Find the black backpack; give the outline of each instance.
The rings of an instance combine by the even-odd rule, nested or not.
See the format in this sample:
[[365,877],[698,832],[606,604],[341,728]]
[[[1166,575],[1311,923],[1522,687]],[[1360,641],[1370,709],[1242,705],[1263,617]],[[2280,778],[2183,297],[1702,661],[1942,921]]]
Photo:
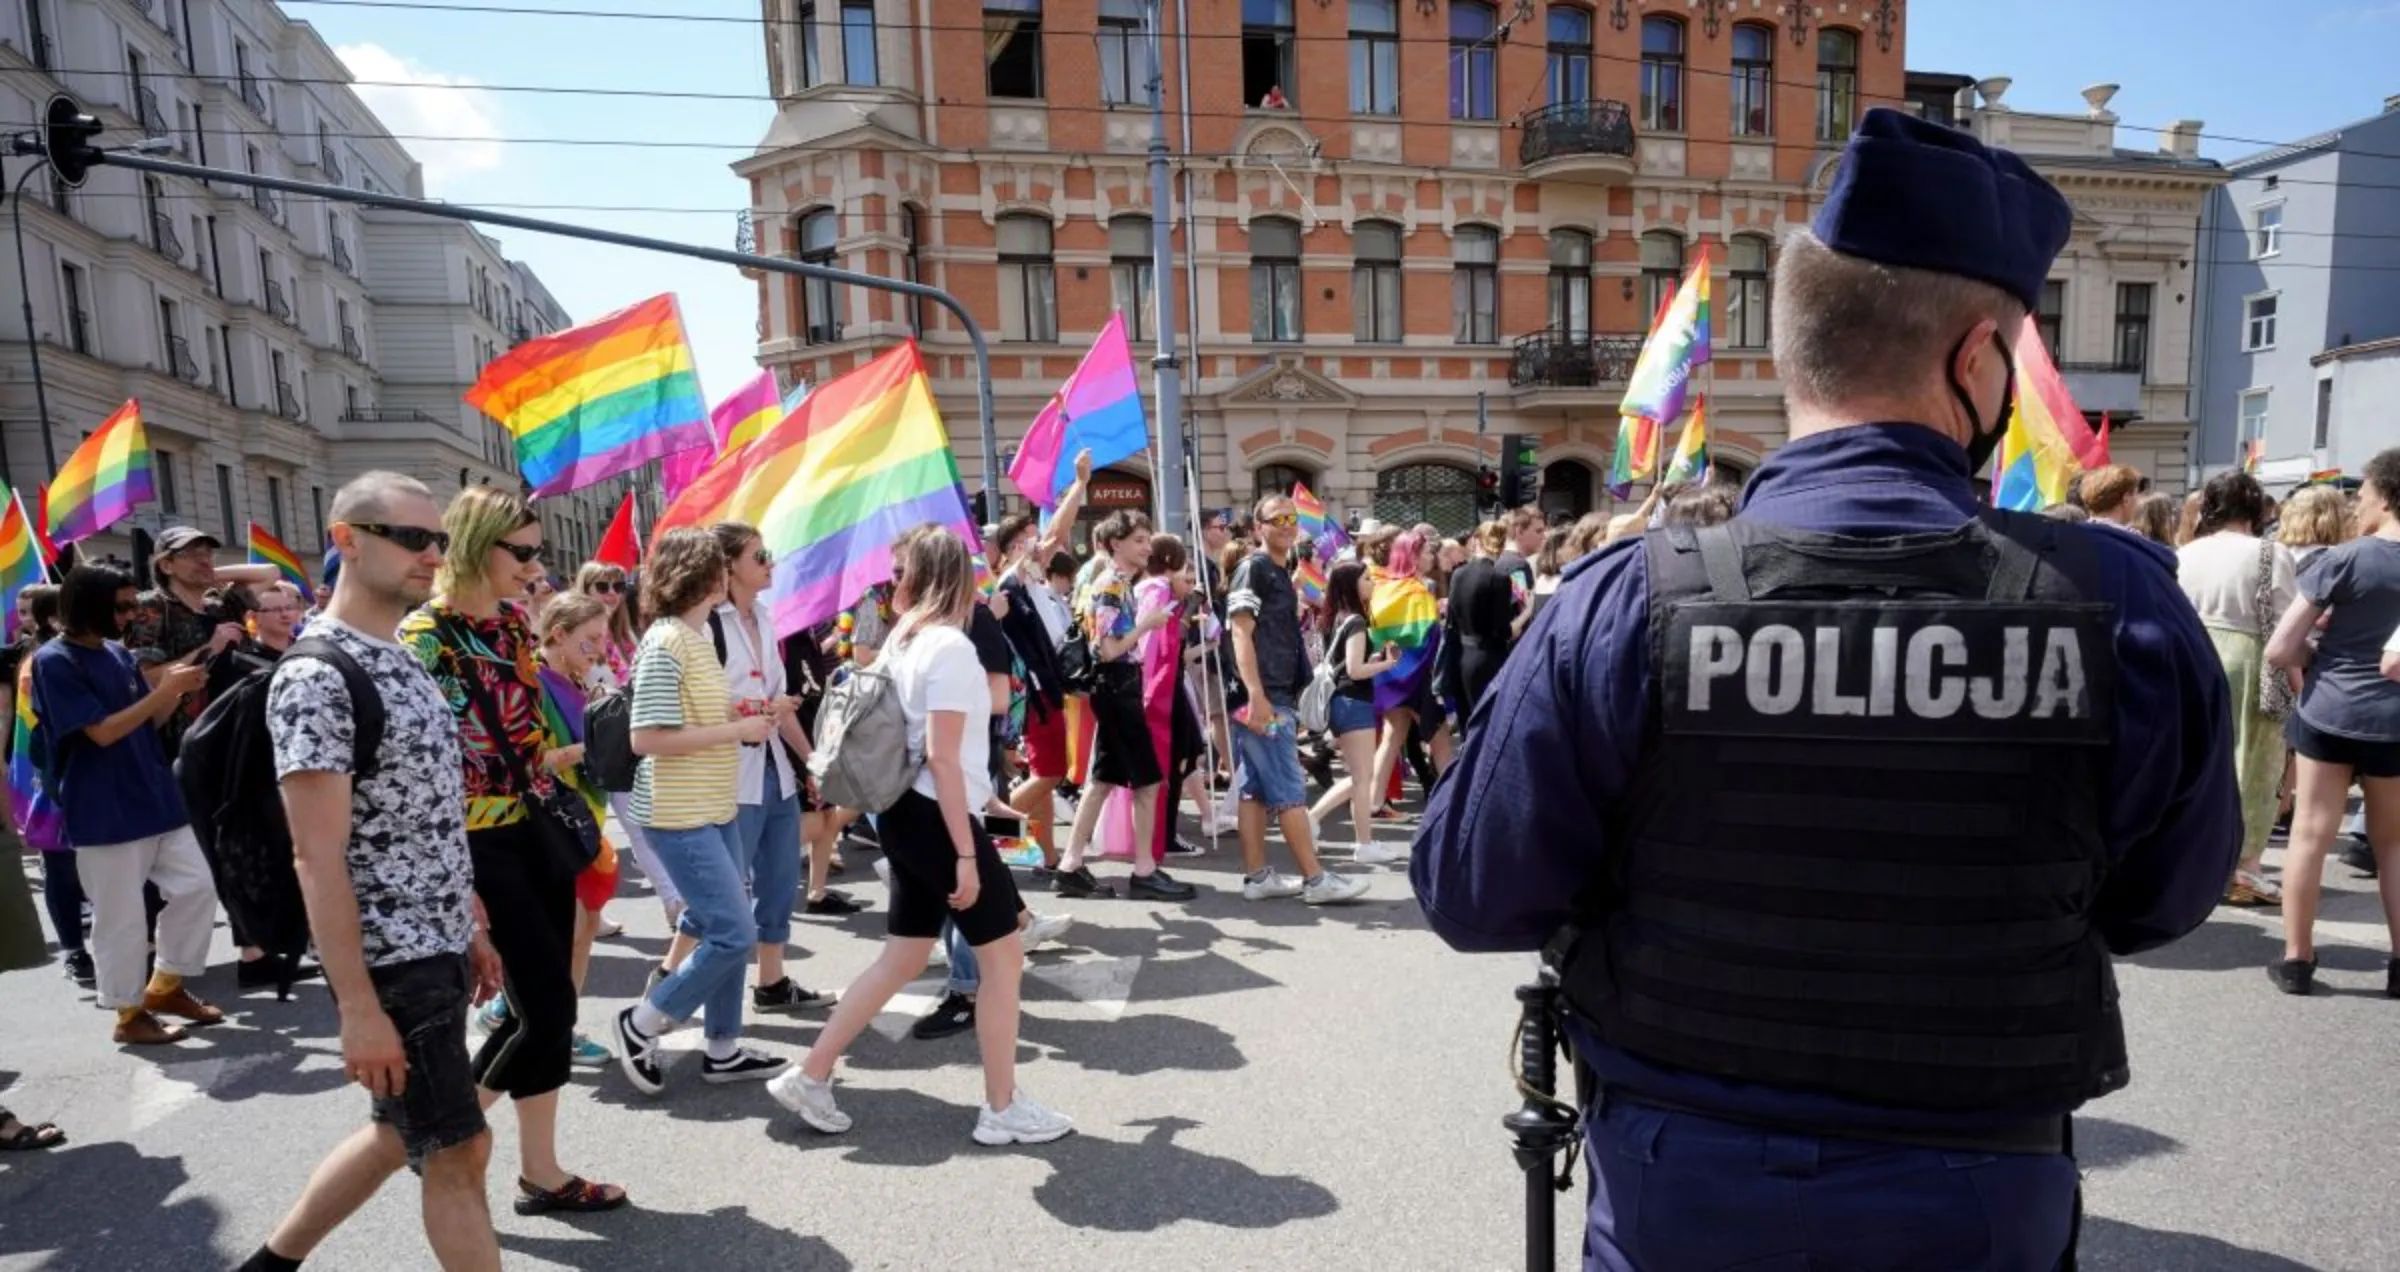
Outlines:
[[[267,712],[269,689],[277,665],[244,658],[252,668],[217,695],[186,733],[174,769],[197,838],[217,883],[219,898],[244,938],[278,957],[288,969],[310,940],[308,918],[295,867],[293,842],[281,796]],[[283,659],[313,658],[335,668],[345,683],[354,714],[353,778],[362,779],[374,774],[386,727],[385,707],[377,685],[347,652],[323,638],[304,638],[290,647]]]
[[584,771],[602,790],[612,794],[626,794],[634,789],[639,761],[630,743],[632,692],[629,686],[596,694],[588,698],[584,719]]

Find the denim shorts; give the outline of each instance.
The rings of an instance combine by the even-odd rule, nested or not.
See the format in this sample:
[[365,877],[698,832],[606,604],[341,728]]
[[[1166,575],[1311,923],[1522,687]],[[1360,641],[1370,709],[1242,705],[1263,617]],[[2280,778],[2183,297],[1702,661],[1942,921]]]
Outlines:
[[469,963],[465,955],[440,955],[369,969],[379,1002],[403,1042],[407,1077],[401,1095],[372,1099],[372,1120],[391,1125],[401,1139],[410,1167],[419,1169],[428,1155],[469,1142],[487,1129],[466,1044],[466,1026],[470,1005]]
[[1371,700],[1344,696],[1337,693],[1328,703],[1328,730],[1336,738],[1363,731],[1371,732],[1377,728],[1378,718]]
[[1295,713],[1289,705],[1276,707],[1276,722],[1264,736],[1237,722],[1233,728],[1240,771],[1242,800],[1263,804],[1270,814],[1308,806],[1304,775],[1298,757]]

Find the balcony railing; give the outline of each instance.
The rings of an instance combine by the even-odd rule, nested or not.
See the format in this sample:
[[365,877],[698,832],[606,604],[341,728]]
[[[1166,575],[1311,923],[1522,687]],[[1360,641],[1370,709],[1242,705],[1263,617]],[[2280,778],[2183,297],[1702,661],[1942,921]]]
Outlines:
[[746,254],[755,254],[757,247],[757,235],[750,210],[744,209],[737,212],[737,224],[734,251]]
[[275,384],[276,413],[287,420],[298,421],[301,417],[300,404],[291,386],[287,382],[279,381]]
[[356,328],[344,324],[340,329],[340,341],[343,352],[349,357],[363,361],[363,347]]
[[170,125],[155,90],[146,85],[136,85],[134,89],[137,116],[146,136],[167,136],[170,131]]
[[264,288],[267,311],[277,319],[289,323],[292,319],[292,309],[279,282],[271,279],[265,282]]
[[444,421],[421,410],[415,409],[365,407],[345,410],[340,419],[342,423],[385,424],[426,424],[446,427]]
[[1509,378],[1513,388],[1585,389],[1623,383],[1629,378],[1645,338],[1641,333],[1569,333],[1555,328],[1515,340]]
[[1624,102],[1604,99],[1558,103],[1529,113],[1523,118],[1519,160],[1526,165],[1567,156],[1596,155],[1631,159],[1635,153],[1635,136],[1630,108]]
[[335,185],[345,184],[345,173],[331,146],[321,142],[319,149],[320,165],[327,181]]
[[333,267],[347,274],[354,274],[358,272],[350,263],[350,242],[337,233],[333,238]]
[[2064,384],[2077,407],[2086,411],[2114,413],[2121,416],[2141,411],[2144,369],[2139,362],[2120,361],[2092,363],[2066,363],[2059,366]]
[[267,103],[256,78],[245,70],[239,77],[239,92],[243,101],[262,119],[267,117]]
[[250,191],[254,207],[263,215],[280,224],[282,216],[280,203],[273,191],[255,187]]
[[507,324],[507,333],[512,344],[521,344],[532,338],[532,331],[522,320],[513,320]]
[[185,337],[170,335],[167,340],[171,372],[179,379],[189,384],[199,384],[201,377],[201,369],[191,353],[189,343]]
[[173,227],[172,218],[163,212],[153,210],[151,214],[152,242],[154,249],[169,260],[181,263],[184,257],[184,249]]

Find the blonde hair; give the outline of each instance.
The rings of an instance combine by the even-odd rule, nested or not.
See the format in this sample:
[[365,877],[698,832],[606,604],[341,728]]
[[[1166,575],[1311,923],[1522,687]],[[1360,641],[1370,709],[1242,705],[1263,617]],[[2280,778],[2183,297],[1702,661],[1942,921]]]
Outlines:
[[896,549],[895,558],[901,577],[893,598],[894,609],[901,611],[888,644],[895,644],[926,625],[941,624],[963,628],[969,620],[976,597],[973,569],[965,543],[955,532],[939,525],[928,525],[911,532]]
[[540,639],[545,644],[559,634],[572,631],[594,620],[606,619],[609,615],[607,608],[595,598],[581,593],[559,593],[543,611],[538,624]]
[[2141,476],[2136,470],[2126,465],[2112,464],[2089,470],[2081,475],[2077,488],[2081,504],[2095,517],[2108,517],[2140,494]]
[[526,501],[518,493],[491,486],[474,486],[460,492],[443,514],[443,526],[451,541],[437,577],[437,592],[446,597],[456,597],[462,590],[486,588],[490,583],[489,558],[504,537],[538,521]]
[[620,588],[621,603],[610,611],[610,638],[621,647],[634,645],[633,611],[637,608],[634,597],[624,592],[626,573],[620,566],[600,561],[587,561],[578,570],[572,587],[575,594],[587,596],[592,585],[602,581],[612,582]]
[[1496,520],[1482,523],[1473,533],[1473,543],[1486,556],[1496,557],[1506,550],[1508,543],[1508,525]]
[[2340,489],[2329,484],[2305,487],[2293,493],[2282,506],[2277,539],[2290,547],[2333,546],[2345,542],[2350,537],[2351,519],[2348,499]]

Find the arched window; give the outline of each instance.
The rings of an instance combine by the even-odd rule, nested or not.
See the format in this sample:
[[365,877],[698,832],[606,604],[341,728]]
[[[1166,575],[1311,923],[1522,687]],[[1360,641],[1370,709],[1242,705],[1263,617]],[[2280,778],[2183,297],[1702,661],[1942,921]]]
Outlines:
[[1820,30],[1818,42],[1817,109],[1817,136],[1820,141],[1844,142],[1849,138],[1857,117],[1858,78],[1858,38],[1855,33],[1838,29]]
[[1768,239],[1758,234],[1735,235],[1729,243],[1725,340],[1731,347],[1762,348],[1768,346],[1770,335],[1770,251]]
[[1109,222],[1112,298],[1115,307],[1124,314],[1128,338],[1137,342],[1149,339],[1154,316],[1152,220],[1147,216],[1132,214],[1115,217]]
[[1655,130],[1681,131],[1684,126],[1682,111],[1685,63],[1685,24],[1671,17],[1645,17],[1641,24],[1640,105],[1642,127]]
[[1595,475],[1590,465],[1578,460],[1566,459],[1552,462],[1543,469],[1540,481],[1539,507],[1548,521],[1573,520],[1593,511]]
[[1773,131],[1774,65],[1774,35],[1771,27],[1756,23],[1737,23],[1732,29],[1732,70],[1730,78],[1732,132],[1738,136],[1770,136]]
[[1497,266],[1499,250],[1498,231],[1482,226],[1459,227],[1454,240],[1454,312],[1455,340],[1467,344],[1497,344],[1498,282]]
[[1550,328],[1557,334],[1572,339],[1583,339],[1591,332],[1592,266],[1592,237],[1579,230],[1561,229],[1549,235],[1548,311]]
[[1547,12],[1547,79],[1550,103],[1555,104],[1590,101],[1592,96],[1593,40],[1593,15],[1590,11],[1566,5],[1552,4]]
[[[835,284],[822,279],[810,278],[802,280],[803,311],[801,324],[804,344],[838,343],[843,337],[844,311],[842,294]],[[836,263],[835,249],[839,231],[837,214],[830,209],[820,209],[802,214],[798,226],[798,260],[829,267]]]
[[1422,522],[1434,524],[1448,537],[1464,537],[1476,524],[1477,481],[1475,474],[1464,468],[1438,462],[1401,465],[1378,474],[1373,513],[1378,521],[1405,527]]
[[1451,0],[1450,9],[1450,118],[1462,120],[1490,120],[1496,117],[1496,67],[1498,22],[1495,7],[1479,0]]
[[1253,500],[1262,499],[1270,495],[1289,496],[1296,485],[1305,484],[1310,486],[1313,494],[1317,476],[1314,472],[1286,464],[1270,464],[1259,469],[1255,475]]
[[1403,337],[1401,294],[1402,239],[1400,227],[1389,222],[1371,221],[1358,223],[1354,231],[1354,266],[1353,270],[1354,336],[1359,343],[1399,343]]
[[1002,338],[1009,341],[1056,342],[1057,336],[1055,268],[1052,257],[1052,224],[1046,217],[1020,214],[1000,217],[997,223]]
[[1300,278],[1300,226],[1294,221],[1277,217],[1261,217],[1249,225],[1252,340],[1290,343],[1302,337]]
[[1642,234],[1640,241],[1644,309],[1640,317],[1645,329],[1659,312],[1666,299],[1672,296],[1684,272],[1684,240],[1672,231],[1656,230]]

